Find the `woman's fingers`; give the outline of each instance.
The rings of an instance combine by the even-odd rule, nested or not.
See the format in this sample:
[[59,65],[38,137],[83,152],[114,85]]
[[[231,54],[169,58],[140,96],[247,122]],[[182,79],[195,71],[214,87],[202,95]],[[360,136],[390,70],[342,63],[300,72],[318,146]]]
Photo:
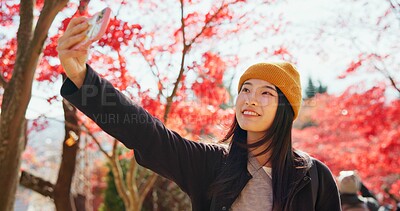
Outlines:
[[86,39],[87,36],[85,32],[82,32],[82,33],[69,37],[62,37],[58,40],[58,44],[57,49],[58,51],[67,50],[68,50],[77,44],[81,42]]
[[86,21],[84,22],[82,22],[76,25],[72,28],[71,28],[64,33],[64,36],[69,37],[69,36],[73,36],[77,34],[79,34],[83,32],[85,32],[85,34],[87,29],[88,31],[89,25]]
[[58,50],[68,49],[80,42],[86,38],[86,30],[88,29],[89,25],[86,20],[88,19],[84,17],[79,17],[71,20],[65,32],[58,40],[58,45],[57,50],[60,51]]
[[62,56],[66,58],[79,57],[87,56],[87,50],[65,50],[61,52],[60,51],[60,56]]
[[72,18],[70,22],[67,27],[66,31],[69,31],[70,29],[75,27],[75,26],[80,24],[84,22],[87,22],[87,18],[82,16],[80,17]]

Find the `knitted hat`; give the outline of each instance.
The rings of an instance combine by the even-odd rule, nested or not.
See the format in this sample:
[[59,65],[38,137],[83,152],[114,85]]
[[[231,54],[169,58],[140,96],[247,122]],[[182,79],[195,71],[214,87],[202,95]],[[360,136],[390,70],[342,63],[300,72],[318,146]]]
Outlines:
[[339,186],[339,190],[341,194],[347,193],[348,194],[357,194],[360,189],[361,183],[360,185],[360,180],[356,172],[354,171],[341,171],[339,176],[338,179]]
[[253,79],[261,79],[273,84],[280,89],[288,100],[291,105],[294,112],[294,121],[297,117],[300,109],[302,98],[302,94],[299,74],[295,66],[290,63],[286,62],[282,62],[280,63],[261,63],[255,64],[249,67],[243,74],[240,79],[238,86],[238,92],[240,92],[241,87],[246,80]]

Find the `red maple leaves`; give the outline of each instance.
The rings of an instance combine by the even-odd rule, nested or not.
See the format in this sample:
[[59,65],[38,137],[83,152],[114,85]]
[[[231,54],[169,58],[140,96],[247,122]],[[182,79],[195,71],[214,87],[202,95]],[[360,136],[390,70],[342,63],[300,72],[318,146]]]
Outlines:
[[[376,86],[362,93],[357,93],[355,89],[350,89],[338,97],[330,95],[318,95],[314,100],[315,107],[309,107],[304,109],[312,109],[312,120],[316,126],[309,127],[302,130],[297,130],[295,134],[296,139],[295,146],[309,152],[318,158],[326,162],[336,176],[339,171],[352,169],[358,170],[365,184],[369,187],[376,193],[382,193],[387,200],[388,195],[384,193],[384,187],[394,187],[400,173],[398,166],[400,166],[400,160],[398,156],[400,149],[400,100],[396,99],[390,102],[386,99],[384,86]],[[399,198],[399,191],[395,195]]]

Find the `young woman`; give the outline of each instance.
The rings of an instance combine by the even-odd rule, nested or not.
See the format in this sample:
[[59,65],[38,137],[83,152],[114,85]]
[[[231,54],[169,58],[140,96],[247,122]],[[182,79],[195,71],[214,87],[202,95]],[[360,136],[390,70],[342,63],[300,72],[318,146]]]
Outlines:
[[[74,18],[70,23],[66,31],[58,42],[59,57],[68,77],[61,89],[62,96],[93,120],[105,131],[119,140],[127,147],[135,151],[134,155],[138,163],[177,183],[191,198],[193,210],[253,210],[340,210],[340,204],[338,190],[332,174],[324,164],[302,152],[293,150],[291,134],[292,124],[298,115],[301,101],[301,91],[299,75],[294,66],[289,63],[264,63],[256,64],[248,68],[240,79],[236,104],[236,114],[232,125],[223,141],[231,141],[228,151],[223,147],[195,142],[183,138],[175,132],[168,129],[157,119],[115,89],[107,80],[103,79],[89,66],[85,64],[87,56],[87,46],[79,50],[71,49],[85,38],[85,30],[89,27],[85,18]],[[96,121],[113,116],[113,122]]]

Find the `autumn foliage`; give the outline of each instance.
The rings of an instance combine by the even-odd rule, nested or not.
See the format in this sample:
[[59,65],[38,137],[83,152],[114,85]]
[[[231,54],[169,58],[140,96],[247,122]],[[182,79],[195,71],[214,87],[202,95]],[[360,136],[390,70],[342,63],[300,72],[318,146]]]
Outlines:
[[[295,37],[295,41],[286,40],[288,34],[296,36],[294,31],[284,32],[291,24],[285,21],[285,15],[255,10],[261,5],[265,6],[277,2],[272,0],[262,1],[229,0],[221,1],[213,1],[204,8],[201,0],[167,1],[130,1],[119,0],[100,2],[105,6],[111,6],[114,14],[105,35],[92,46],[89,63],[101,75],[134,101],[142,106],[172,129],[191,140],[217,140],[222,137],[234,114],[232,104],[235,93],[235,84],[231,84],[235,75],[244,69],[239,63],[246,62],[246,58],[241,58],[231,49],[243,49],[238,38],[241,33],[253,33],[258,45],[265,47],[246,53],[264,60],[282,59],[296,61],[303,51],[297,55],[291,51],[308,49],[316,52],[314,56],[323,58],[329,48],[324,47],[324,35],[330,36],[329,24],[339,27],[339,32],[348,28],[341,18],[348,19],[353,25],[362,26],[364,19],[352,18],[351,14],[346,18],[344,11],[341,17],[331,23],[322,23],[318,33],[307,31],[307,37]],[[394,67],[398,67],[398,44],[390,42],[393,34],[397,35],[390,18],[396,12],[393,5],[376,17],[372,14],[367,18],[376,18],[376,27],[380,28],[372,33],[375,39],[372,43],[377,43],[377,49],[363,50],[357,43],[352,46],[340,45],[352,50],[356,48],[362,49],[355,56],[346,58],[346,64],[339,78],[350,77],[358,72],[380,72],[387,80],[384,86],[380,84],[366,91],[351,87],[341,95],[318,95],[306,103],[299,118],[304,118],[313,123],[310,127],[295,131],[295,146],[308,152],[325,162],[336,176],[340,170],[357,169],[366,185],[388,202],[390,194],[400,199],[400,162],[399,158],[400,146],[400,103],[398,99],[390,101],[385,97],[385,90],[390,86],[398,90],[398,75]],[[83,0],[78,3],[72,1],[60,12],[45,41],[34,80],[48,85],[49,89],[60,89],[52,84],[61,80],[64,71],[58,61],[56,48],[58,39],[63,33],[72,17],[93,14],[97,8],[77,10],[88,6],[89,0]],[[3,102],[3,91],[12,77],[17,55],[17,39],[4,31],[14,35],[17,27],[17,17],[20,12],[20,2],[16,1],[1,2],[0,15],[1,37],[0,68],[0,107]],[[85,145],[85,150],[98,150],[103,146],[111,146],[114,140],[104,136],[98,127],[82,114],[78,125],[83,127],[82,136],[89,137],[92,133],[101,136],[99,147],[92,141]],[[33,120],[27,131],[29,133],[47,128],[46,113]],[[45,0],[38,0],[34,6],[36,21],[37,15],[43,8]],[[28,145],[25,152],[25,159],[33,160],[36,155]],[[48,104],[57,104],[62,99],[58,96],[46,96]],[[271,38],[282,38],[283,42],[267,43]],[[133,151],[118,158],[133,158]],[[366,4],[361,8],[368,9],[371,5]]]
[[385,86],[376,86],[364,92],[360,92],[356,87],[350,88],[345,92],[339,96],[329,95],[319,95],[308,101],[309,105],[304,108],[304,110],[311,110],[311,120],[316,126],[308,127],[302,130],[296,130],[295,135],[295,146],[308,152],[325,162],[336,176],[341,170],[357,170],[359,173],[363,182],[375,193],[387,202],[389,197],[385,189],[396,197],[400,197],[399,181],[400,177],[400,161],[399,157],[400,147],[400,99],[388,100],[385,96]]

